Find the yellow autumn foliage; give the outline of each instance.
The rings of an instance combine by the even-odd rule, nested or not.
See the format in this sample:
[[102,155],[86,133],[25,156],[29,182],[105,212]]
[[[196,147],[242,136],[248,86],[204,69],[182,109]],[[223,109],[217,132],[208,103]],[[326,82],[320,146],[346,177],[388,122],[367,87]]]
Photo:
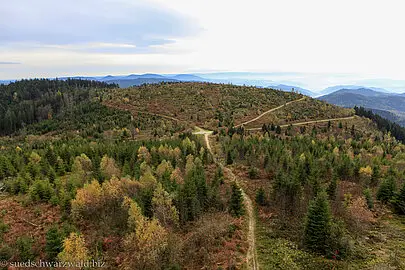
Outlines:
[[87,216],[87,215],[91,216],[91,215],[95,214],[102,205],[102,189],[98,181],[94,180],[90,184],[86,184],[82,189],[77,190],[76,197],[71,202],[71,213],[74,219],[78,219],[82,218],[83,214]]
[[367,167],[361,167],[359,170],[359,174],[366,177],[371,177],[371,176],[373,172],[372,168],[369,166],[365,166]]
[[114,176],[119,177],[120,177],[121,173],[121,172],[117,165],[116,164],[114,159],[109,157],[106,155],[104,155],[100,163],[100,169],[102,173],[105,178],[109,179]]
[[149,220],[143,216],[139,207],[135,202],[127,197],[124,201],[123,206],[128,208],[128,226],[132,231],[125,236],[124,243],[126,253],[125,260],[123,264],[125,269],[156,269],[160,264],[160,258],[162,253],[168,245],[168,232],[162,227],[157,219]]
[[148,149],[144,146],[140,146],[142,147],[139,147],[138,152],[138,159],[140,162],[144,162],[149,163],[151,159],[151,154],[150,154]]
[[170,195],[163,187],[160,182],[154,192],[152,200],[152,204],[154,215],[160,222],[165,227],[177,226],[179,221],[179,217],[178,212],[172,202],[172,199]]
[[72,232],[63,242],[63,250],[62,252],[58,254],[58,259],[63,262],[78,263],[85,261],[89,259],[88,251],[85,245],[85,241],[83,237],[80,235],[76,233]]

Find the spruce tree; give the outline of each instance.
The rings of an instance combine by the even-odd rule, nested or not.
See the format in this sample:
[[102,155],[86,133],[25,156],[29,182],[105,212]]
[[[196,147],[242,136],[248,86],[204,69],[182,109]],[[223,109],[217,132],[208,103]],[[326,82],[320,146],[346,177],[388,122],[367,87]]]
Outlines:
[[376,186],[378,183],[381,176],[380,168],[377,164],[376,166],[373,166],[372,171],[372,173],[370,181],[370,185],[372,186]]
[[255,199],[257,204],[262,206],[266,205],[266,199],[265,192],[263,188],[259,188],[257,192],[256,193],[256,197]]
[[327,192],[321,191],[310,203],[305,223],[304,239],[304,243],[307,248],[313,251],[318,252],[322,254],[326,253],[328,249],[328,240],[330,236],[331,220],[331,214],[330,207],[328,201],[328,197]]
[[232,191],[229,208],[229,211],[233,216],[238,217],[242,216],[244,214],[243,197],[242,192],[239,186],[235,183],[233,183],[232,186]]
[[63,243],[63,238],[57,227],[52,227],[47,231],[46,236],[46,244],[45,248],[48,259],[51,260],[55,259],[60,252],[62,251]]
[[54,169],[52,168],[54,167],[49,167],[48,174],[48,178],[50,182],[50,183],[54,183],[56,179],[56,173]]
[[374,207],[373,197],[372,196],[372,192],[370,188],[366,188],[363,192],[363,194],[365,197],[367,204],[368,208],[371,209]]
[[231,151],[228,151],[227,153],[226,164],[229,165],[233,164],[233,160],[232,156]]
[[394,201],[394,205],[398,213],[399,212],[401,214],[405,214],[405,183],[404,183],[398,194],[395,197]]
[[330,200],[334,200],[336,196],[337,188],[337,178],[338,178],[336,174],[333,174],[332,179],[327,189],[327,193],[329,197]]
[[394,197],[396,188],[395,181],[393,177],[389,177],[382,182],[377,192],[377,196],[376,194],[377,199],[384,203],[387,203]]
[[222,167],[218,166],[216,170],[214,178],[214,182],[219,183],[217,184],[222,185],[224,182],[224,176],[223,172]]

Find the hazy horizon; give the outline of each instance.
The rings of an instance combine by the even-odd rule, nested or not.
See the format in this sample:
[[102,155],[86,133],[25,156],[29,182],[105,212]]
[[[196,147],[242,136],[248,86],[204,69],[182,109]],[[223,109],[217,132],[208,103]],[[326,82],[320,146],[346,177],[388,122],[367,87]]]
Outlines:
[[[401,27],[405,23],[400,2],[394,2],[389,5],[367,1],[352,1],[326,2],[318,0],[306,1],[266,1],[254,0],[247,2],[200,0],[193,1],[175,0],[169,2],[161,0],[114,1],[76,0],[66,2],[39,0],[33,5],[27,0],[3,2],[0,19],[0,78],[5,80],[22,78],[72,76],[91,76],[108,74],[155,73],[191,73],[224,71],[241,72],[297,72],[307,74],[335,74],[326,78],[313,76],[308,82],[300,82],[311,88],[319,89],[329,85],[347,83],[351,81],[376,78],[399,80],[404,75],[400,64],[405,62],[405,55],[402,51],[405,44]],[[351,77],[343,80],[340,74]]]
[[405,80],[396,80],[347,74],[333,74],[311,73],[289,72],[275,72],[271,73],[255,72],[248,72],[219,71],[215,72],[176,73],[160,73],[146,72],[122,74],[116,74],[112,73],[104,74],[63,74],[51,77],[39,76],[33,77],[0,79],[4,81],[37,78],[55,78],[78,77],[89,77],[100,78],[108,76],[123,77],[135,74],[139,75],[146,74],[157,74],[165,76],[174,76],[180,74],[186,74],[195,75],[205,79],[216,80],[222,80],[234,83],[240,83],[244,81],[248,84],[253,85],[255,81],[259,81],[261,86],[267,86],[281,84],[299,87],[315,92],[320,92],[326,88],[341,85],[354,85],[368,87],[382,88],[392,92],[401,93],[405,92]]

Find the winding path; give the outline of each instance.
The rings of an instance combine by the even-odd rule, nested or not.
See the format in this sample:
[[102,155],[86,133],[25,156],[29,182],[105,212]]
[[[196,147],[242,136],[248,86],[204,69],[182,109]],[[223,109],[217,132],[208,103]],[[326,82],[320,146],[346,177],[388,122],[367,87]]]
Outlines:
[[216,164],[220,166],[223,170],[232,180],[236,182],[241,189],[242,193],[245,203],[248,216],[248,242],[249,246],[246,259],[247,261],[247,265],[248,269],[258,270],[259,266],[257,258],[255,235],[256,219],[255,221],[254,208],[252,202],[250,198],[244,191],[241,187],[240,181],[232,171],[232,170],[226,167],[220,162],[218,160],[214,155],[212,149],[209,139],[209,135],[211,135],[214,131],[205,130],[199,127],[196,127],[196,131],[192,134],[204,135],[204,139],[208,150],[213,157]]
[[[247,265],[249,269],[258,270],[259,268],[257,258],[256,248],[255,243],[255,225],[256,223],[253,209],[252,201],[241,187],[242,195],[246,204],[246,208],[248,215],[248,240],[249,246],[247,254]],[[216,164],[218,164],[232,179],[232,180],[237,182],[240,187],[240,182],[233,172],[228,168],[218,161],[218,159],[214,156],[209,139],[209,135],[213,134],[213,131],[203,129],[197,126],[195,127],[196,131],[192,134],[199,135],[204,135],[204,139],[208,150],[213,157]],[[167,119],[181,122],[181,120],[170,116],[153,113],[145,111],[136,110],[132,105],[126,104],[120,104],[105,102],[102,103],[109,107],[118,109],[128,111],[132,114],[137,113],[142,113],[161,117]]]
[[[348,116],[350,117],[332,118],[328,119],[314,120],[302,122],[293,123],[289,124],[280,125],[280,127],[287,127],[291,125],[294,126],[298,126],[310,124],[327,122],[332,121],[338,121],[354,119],[357,116]],[[251,131],[261,130],[262,128],[263,127],[259,127],[255,128],[245,129]]]
[[[246,259],[248,269],[258,270],[259,266],[257,258],[255,235],[255,231],[256,223],[252,201],[242,188],[241,189],[245,203],[248,216],[248,242],[249,246]],[[210,142],[208,137],[214,132],[195,126],[196,131],[192,134],[199,135],[204,135],[204,139],[208,150],[213,157],[216,164],[220,166],[227,175],[241,187],[241,182],[232,171],[232,170],[226,167],[214,156]],[[103,102],[104,105],[124,110],[129,111],[133,114],[136,113],[143,113],[160,117],[175,121],[182,122],[182,120],[170,116],[142,111],[136,110],[132,105]],[[315,123],[318,123],[332,121],[347,120],[355,118],[355,115],[350,117],[335,118],[329,119],[315,120],[281,125],[281,127],[286,127],[290,125],[297,126]],[[306,97],[302,97],[302,98],[288,102],[282,105],[267,111],[255,118],[235,126],[237,127],[251,123],[259,119],[269,113],[273,112],[290,104],[301,101],[306,99]],[[260,128],[251,128],[245,130],[261,130],[261,126]]]
[[256,121],[265,115],[269,113],[273,112],[286,106],[293,103],[305,100],[306,98],[305,96],[301,98],[296,100],[291,101],[277,107],[271,109],[261,114],[255,118],[242,123],[235,126],[234,126],[235,128],[239,127],[243,125],[246,125],[252,122]]

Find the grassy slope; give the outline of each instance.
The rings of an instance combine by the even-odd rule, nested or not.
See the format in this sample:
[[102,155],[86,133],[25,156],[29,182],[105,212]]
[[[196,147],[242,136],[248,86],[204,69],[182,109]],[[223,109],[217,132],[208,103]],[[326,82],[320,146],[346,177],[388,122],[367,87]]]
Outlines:
[[108,103],[120,103],[125,102],[131,105],[138,110],[168,115],[190,123],[195,123],[207,128],[216,128],[219,121],[215,120],[217,112],[221,112],[224,117],[232,115],[235,124],[245,121],[257,116],[261,113],[265,111],[283,104],[294,99],[298,99],[301,95],[268,89],[220,84],[197,83],[177,83],[173,84],[150,85],[124,89],[118,89],[109,93],[110,98],[103,99]]

